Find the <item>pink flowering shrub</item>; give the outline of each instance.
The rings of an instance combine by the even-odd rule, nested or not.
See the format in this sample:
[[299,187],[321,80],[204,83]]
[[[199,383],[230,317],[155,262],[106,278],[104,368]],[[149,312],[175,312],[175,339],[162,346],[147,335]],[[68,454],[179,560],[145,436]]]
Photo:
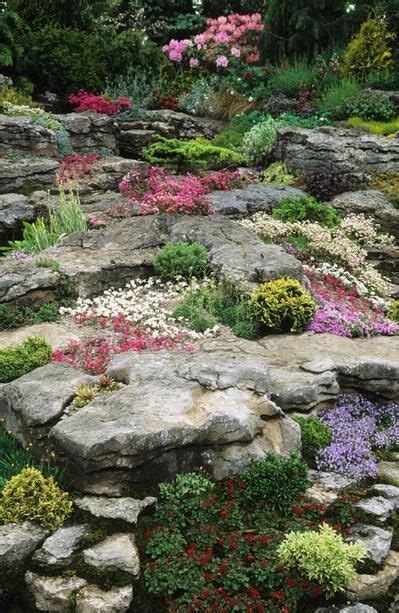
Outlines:
[[261,34],[264,28],[261,15],[258,13],[250,15],[233,14],[207,20],[207,29],[202,33],[197,35],[192,39],[177,40],[173,39],[163,47],[163,51],[172,62],[184,62],[193,69],[201,64],[213,64],[220,68],[227,68],[231,62],[240,61],[250,65],[259,61],[259,46]]
[[129,99],[121,95],[117,100],[112,100],[102,95],[98,95],[81,90],[78,93],[72,94],[68,97],[68,100],[73,107],[74,112],[94,111],[98,113],[105,114],[110,116],[118,114],[131,108],[131,103]]
[[[100,338],[81,341],[72,338],[65,349],[56,349],[52,355],[52,361],[68,364],[75,368],[79,368],[92,375],[100,375],[104,373],[114,355],[130,351],[140,352],[145,351],[178,350],[182,349],[189,352],[193,350],[193,346],[185,341],[185,334],[177,334],[173,336],[163,335],[152,336],[135,327],[123,314],[110,318],[93,316],[96,324],[112,332],[107,338]],[[91,319],[82,314],[79,323],[84,324],[89,324]]]
[[341,280],[331,275],[304,269],[310,283],[313,294],[319,303],[319,307],[307,329],[320,333],[327,333],[347,337],[354,337],[384,335],[393,335],[399,331],[399,326],[385,316],[384,312],[381,308],[376,306],[368,299],[360,296],[355,285],[348,286]]
[[203,177],[198,177],[191,174],[180,176],[168,175],[164,168],[156,166],[143,170],[134,170],[123,178],[119,186],[120,192],[128,198],[128,203],[132,206],[136,206],[141,214],[171,213],[188,215],[193,214],[207,215],[213,212],[206,194],[213,190],[227,190],[240,184],[242,180],[237,172],[224,171],[209,173]]
[[56,184],[59,185],[66,183],[70,181],[84,178],[90,175],[92,170],[92,166],[100,159],[100,156],[95,154],[83,155],[74,154],[76,155],[66,156],[64,161],[59,163],[59,170],[56,179]]

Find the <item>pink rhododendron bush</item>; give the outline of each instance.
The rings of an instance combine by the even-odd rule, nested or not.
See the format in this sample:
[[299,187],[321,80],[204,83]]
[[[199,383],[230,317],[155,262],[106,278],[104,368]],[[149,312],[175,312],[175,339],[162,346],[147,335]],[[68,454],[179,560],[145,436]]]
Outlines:
[[233,14],[207,20],[208,29],[190,39],[177,40],[173,39],[162,49],[172,62],[181,62],[193,68],[203,65],[214,66],[218,68],[227,68],[231,62],[239,61],[248,64],[255,64],[260,59],[259,48],[260,39],[263,29],[262,16],[258,13],[250,15]]

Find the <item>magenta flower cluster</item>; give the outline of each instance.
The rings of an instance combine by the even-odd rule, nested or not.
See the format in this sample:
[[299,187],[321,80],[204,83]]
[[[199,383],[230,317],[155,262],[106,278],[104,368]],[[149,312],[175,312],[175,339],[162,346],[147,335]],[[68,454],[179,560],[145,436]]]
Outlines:
[[163,51],[172,62],[185,62],[192,68],[198,67],[201,63],[206,64],[214,64],[219,68],[227,68],[232,60],[241,60],[248,64],[257,63],[260,57],[259,50],[260,37],[264,27],[260,13],[248,15],[234,14],[207,20],[207,28],[203,33],[196,35],[193,39],[173,40],[163,47]]
[[377,474],[377,458],[375,454],[376,450],[393,448],[399,444],[399,404],[379,405],[375,404],[361,396],[342,395],[334,408],[319,411],[318,416],[328,427],[332,434],[333,440],[328,446],[318,452],[316,462],[319,469],[339,473],[359,481],[368,478],[374,478]]
[[369,300],[360,296],[355,285],[348,288],[341,280],[327,274],[307,270],[306,273],[310,282],[313,295],[317,299],[319,306],[308,328],[317,333],[327,333],[347,337],[367,337],[379,335],[395,335],[399,330],[399,325],[387,318],[381,308],[377,307]]

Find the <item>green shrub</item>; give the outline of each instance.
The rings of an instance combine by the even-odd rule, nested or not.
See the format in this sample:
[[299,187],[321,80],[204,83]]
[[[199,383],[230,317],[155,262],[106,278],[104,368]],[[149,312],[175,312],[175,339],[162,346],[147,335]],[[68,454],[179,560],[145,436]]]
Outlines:
[[46,364],[50,361],[52,350],[48,343],[42,337],[30,337],[19,345],[12,347],[6,347],[0,350],[0,383],[4,383],[12,381],[37,368]]
[[16,11],[21,18],[35,30],[39,29],[49,23],[54,23],[64,27],[76,27],[80,29],[84,29],[91,26],[92,19],[91,8],[86,0],[41,0],[38,2],[35,0],[9,0],[8,4]]
[[314,417],[304,417],[298,416],[293,419],[300,425],[302,440],[302,453],[305,460],[311,468],[316,468],[316,464],[315,462],[318,451],[329,445],[332,439],[332,434],[328,427],[320,420]]
[[371,89],[380,90],[385,90],[390,91],[397,90],[399,85],[399,76],[397,70],[391,69],[386,69],[374,73],[374,72],[367,75],[365,81],[365,85]]
[[341,535],[334,531],[332,527],[325,523],[319,528],[319,532],[310,531],[304,532],[290,532],[279,546],[278,551],[281,562],[285,567],[297,569],[311,580],[317,580],[326,591],[328,597],[333,596],[336,592],[344,590],[355,576],[355,564],[366,557],[366,547],[360,543],[346,544]]
[[281,162],[276,162],[267,167],[268,168],[264,171],[263,180],[264,183],[282,187],[294,185],[296,180],[294,175],[290,174],[285,164]]
[[263,121],[253,126],[244,136],[241,151],[247,163],[250,164],[255,165],[266,162],[272,152],[275,145],[278,128],[281,124],[270,116],[269,116]]
[[0,501],[0,519],[5,523],[21,522],[28,520],[39,524],[45,528],[55,530],[61,526],[72,511],[72,502],[69,497],[68,493],[62,491],[55,482],[52,476],[47,478],[36,468],[29,467],[22,470],[20,474],[14,476],[5,484]]
[[202,139],[198,139],[187,141],[183,141],[157,136],[155,142],[143,149],[143,157],[152,164],[171,165],[186,167],[211,168],[218,168],[230,165],[238,165],[242,163],[243,159],[240,154],[232,150],[216,146],[209,141]]
[[50,212],[48,219],[40,218],[33,223],[27,222],[23,222],[23,239],[20,241],[9,241],[9,249],[23,249],[27,252],[38,253],[54,245],[61,236],[71,234],[75,232],[86,232],[88,229],[88,224],[86,216],[83,212],[80,203],[79,196],[72,191],[67,194],[60,188],[59,204],[54,207]]
[[309,293],[303,289],[301,284],[298,280],[281,278],[277,280],[267,282],[259,285],[252,293],[250,297],[250,305],[253,310],[253,316],[265,331],[280,332],[297,332],[303,330],[310,321],[316,309],[315,303]]
[[392,135],[399,131],[399,118],[394,120],[385,122],[381,121],[375,121],[365,120],[359,117],[352,117],[347,120],[347,125],[351,127],[358,128],[370,133],[375,134],[387,136]]
[[264,501],[271,509],[284,513],[288,513],[299,494],[305,491],[309,484],[307,479],[308,469],[307,465],[298,456],[293,455],[289,458],[280,457],[270,452],[263,460],[251,463],[240,475],[241,480],[245,483],[246,488],[242,490],[242,495],[249,503],[254,504]]
[[195,473],[178,474],[173,482],[168,482],[159,484],[159,489],[162,500],[172,502],[179,505],[195,505],[198,503],[198,499],[208,493],[213,489],[215,484],[211,481],[201,472],[193,472]]
[[388,315],[389,318],[398,323],[399,323],[399,299],[394,301],[391,305]]
[[348,99],[362,92],[360,85],[353,79],[348,78],[346,79],[342,79],[336,84],[331,85],[325,92],[322,97],[320,103],[320,108],[322,112],[335,116],[336,110]]
[[206,275],[208,268],[208,260],[206,248],[201,244],[197,242],[192,243],[184,242],[180,242],[175,244],[168,243],[159,251],[154,260],[155,271],[162,277],[168,279],[174,279],[178,277],[190,278],[195,277],[199,279]]
[[338,119],[345,119],[353,116],[360,117],[365,120],[388,120],[394,117],[396,113],[396,109],[389,96],[383,93],[366,91],[357,93],[345,99],[336,108],[332,115]]
[[0,447],[1,451],[0,458],[0,491],[2,490],[6,482],[19,473],[26,467],[33,467],[37,468],[47,477],[52,476],[59,482],[62,478],[62,471],[54,464],[51,454],[48,458],[38,461],[34,456],[29,445],[24,450],[16,439],[0,426]]
[[23,325],[32,325],[44,322],[54,322],[60,320],[59,304],[55,302],[50,302],[40,307],[35,311],[34,311],[28,307],[11,307],[7,305],[0,305],[0,330],[4,330],[17,328]]
[[362,24],[359,32],[352,40],[349,44],[345,52],[343,60],[342,72],[344,76],[353,75],[362,79],[372,73],[376,73],[389,69],[393,66],[392,53],[392,42],[395,36],[388,29],[386,23],[381,19],[369,19]]
[[253,111],[243,115],[241,114],[234,116],[226,129],[216,136],[213,141],[215,145],[236,150],[240,150],[243,142],[244,136],[254,125],[263,121],[268,118],[264,114],[258,111]]
[[282,94],[291,97],[296,98],[298,94],[301,90],[308,89],[316,82],[317,74],[314,66],[309,66],[305,61],[295,61],[288,64],[284,63],[274,69],[272,74],[269,79],[267,88],[271,94]]
[[310,196],[287,196],[282,198],[278,206],[273,210],[272,217],[284,222],[300,222],[305,221],[316,222],[328,227],[335,227],[340,224],[340,219],[335,209],[324,203],[319,202],[314,198]]

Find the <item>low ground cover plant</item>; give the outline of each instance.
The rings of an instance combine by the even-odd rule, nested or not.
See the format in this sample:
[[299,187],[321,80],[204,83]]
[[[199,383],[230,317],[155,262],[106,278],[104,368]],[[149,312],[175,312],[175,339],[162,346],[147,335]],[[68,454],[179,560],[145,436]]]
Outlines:
[[91,174],[93,165],[100,159],[100,156],[96,154],[91,154],[83,155],[75,154],[70,156],[66,156],[64,160],[60,162],[56,180],[56,184],[59,185],[65,184],[70,185],[71,182],[86,178]]
[[154,260],[154,267],[157,274],[166,279],[175,279],[179,277],[190,279],[193,277],[200,279],[207,275],[208,267],[208,256],[206,248],[198,242],[190,243],[182,241],[174,244],[170,243],[166,244],[157,254]]
[[332,435],[327,425],[326,425],[319,419],[313,416],[306,417],[302,416],[297,416],[293,418],[299,425],[301,429],[302,447],[302,454],[304,459],[311,468],[316,468],[316,460],[318,452],[332,442]]
[[94,400],[98,395],[102,395],[110,393],[120,388],[118,382],[111,377],[103,375],[96,384],[92,383],[82,384],[76,389],[73,403],[76,408],[82,408]]
[[315,198],[306,196],[286,196],[281,199],[277,207],[274,209],[272,214],[273,218],[285,222],[304,222],[302,221],[318,222],[320,225],[334,228],[340,224],[340,217],[334,208],[316,200]]
[[370,187],[381,191],[385,194],[395,208],[399,208],[399,172],[395,171],[391,171],[387,173],[377,173],[373,175]]
[[31,337],[20,344],[0,349],[0,383],[6,383],[22,376],[35,369],[48,363],[51,358],[51,348],[47,342],[42,338],[38,337]]
[[[307,486],[306,465],[296,457],[283,459],[270,454],[265,459],[253,463],[239,475],[222,483],[215,483],[202,472],[179,475],[175,481],[160,486],[160,500],[155,510],[154,524],[145,531],[147,561],[144,572],[146,587],[151,594],[164,599],[169,607],[177,611],[189,610],[202,611],[219,610],[285,612],[313,609],[324,594],[331,591],[339,582],[339,588],[346,586],[358,559],[350,556],[351,548],[347,549],[339,535],[348,533],[348,527],[356,520],[347,500],[340,500],[328,507],[304,501],[302,494]],[[339,563],[335,570],[328,557],[320,559],[315,576],[305,563],[304,568],[281,562],[291,532],[297,531],[313,538],[322,522],[334,526],[334,535],[329,542],[335,553],[340,553]],[[306,549],[299,546],[296,550],[298,557],[305,554]],[[328,539],[324,538],[318,546],[324,548]]]
[[360,117],[350,117],[347,121],[347,125],[351,127],[360,128],[360,129],[373,134],[377,134],[387,136],[392,136],[396,134],[399,130],[399,119],[396,118],[389,121],[379,121],[365,120]]
[[222,168],[228,166],[239,166],[244,160],[238,151],[218,146],[205,139],[196,139],[187,141],[157,136],[154,142],[143,149],[143,155],[146,160],[154,165],[166,165],[184,168]]
[[289,173],[287,168],[285,164],[280,162],[275,162],[268,166],[265,170],[263,174],[263,181],[265,184],[269,184],[282,187],[295,185],[297,180],[295,176]]

